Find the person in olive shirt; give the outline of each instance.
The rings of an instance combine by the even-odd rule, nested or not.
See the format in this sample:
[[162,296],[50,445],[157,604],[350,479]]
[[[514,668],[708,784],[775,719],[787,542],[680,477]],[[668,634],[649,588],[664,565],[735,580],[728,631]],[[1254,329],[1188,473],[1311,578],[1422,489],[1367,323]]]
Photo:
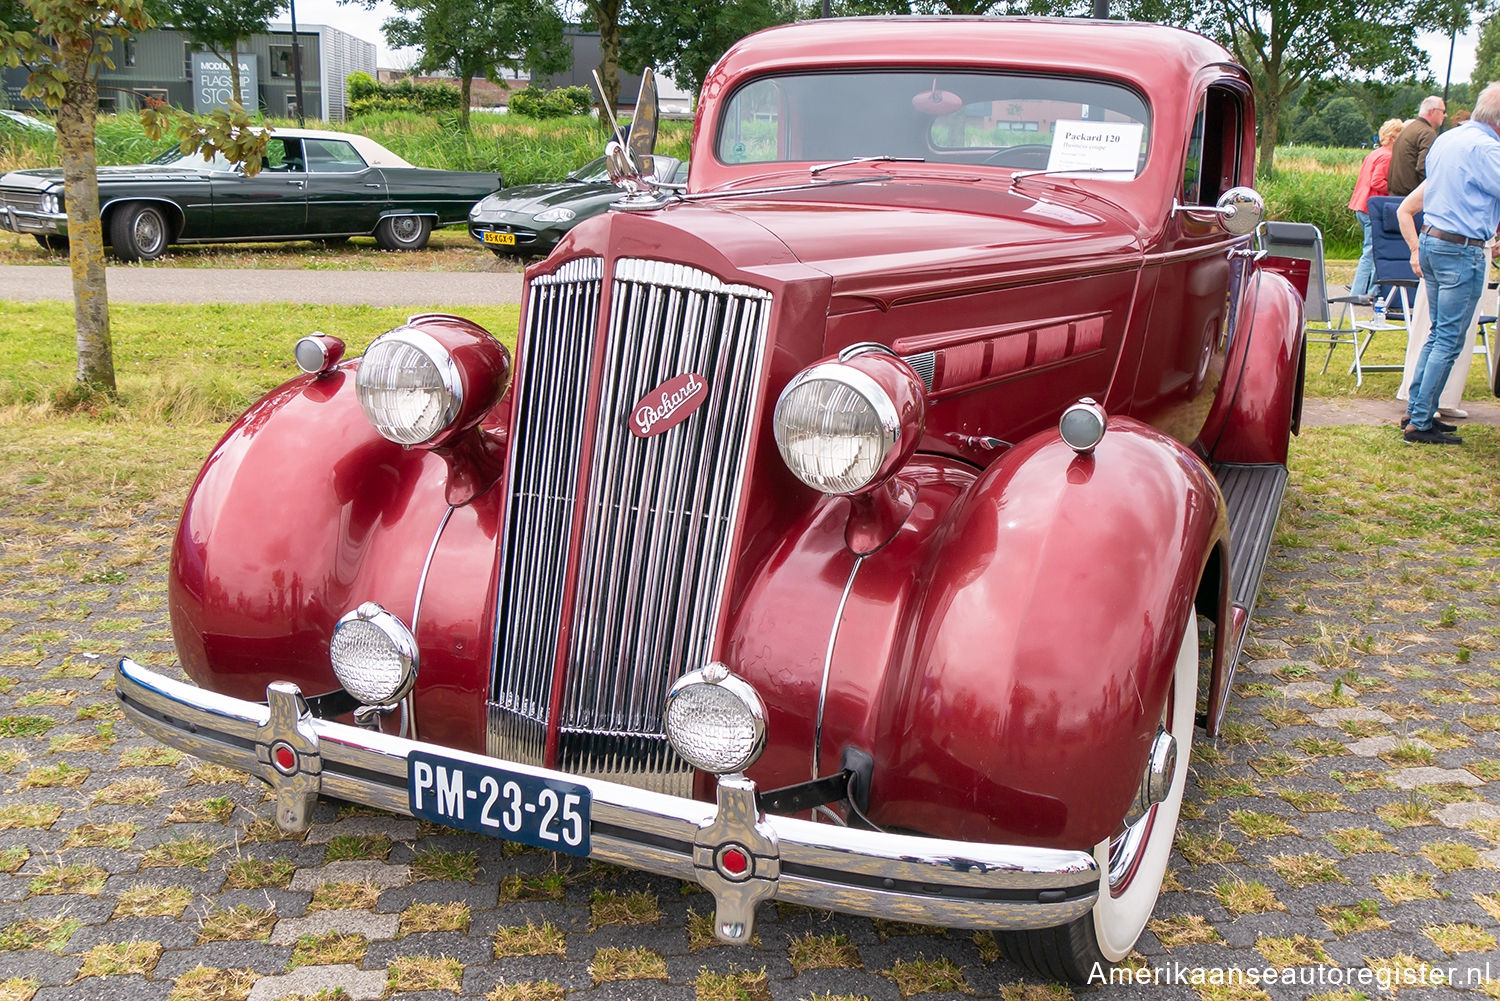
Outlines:
[[1406,125],[1393,146],[1388,177],[1388,193],[1394,196],[1404,196],[1420,185],[1426,176],[1426,155],[1437,135],[1437,129],[1446,117],[1446,105],[1443,97],[1432,95],[1422,101],[1416,118]]

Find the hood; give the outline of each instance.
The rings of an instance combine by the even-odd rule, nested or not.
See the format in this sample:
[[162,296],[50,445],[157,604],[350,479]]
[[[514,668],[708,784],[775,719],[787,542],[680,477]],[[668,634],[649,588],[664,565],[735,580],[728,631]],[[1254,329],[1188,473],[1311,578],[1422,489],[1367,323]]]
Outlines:
[[613,184],[583,183],[548,183],[512,187],[486,196],[475,208],[475,218],[494,213],[517,214],[530,217],[550,207],[565,206],[581,215],[607,206],[624,197],[624,192]]
[[[148,164],[138,165],[102,166],[95,169],[100,186],[112,182],[189,181],[204,179],[204,172],[191,169]],[[63,172],[61,168],[38,168],[12,171],[0,178],[0,185],[38,190],[61,187],[63,183]]]

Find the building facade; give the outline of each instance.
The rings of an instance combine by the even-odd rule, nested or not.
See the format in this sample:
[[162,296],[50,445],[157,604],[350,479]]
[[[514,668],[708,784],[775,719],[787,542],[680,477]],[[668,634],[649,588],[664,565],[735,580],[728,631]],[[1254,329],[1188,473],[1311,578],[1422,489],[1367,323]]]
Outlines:
[[[135,111],[154,98],[197,113],[225,105],[233,83],[224,62],[196,46],[183,31],[159,28],[130,37],[115,53],[116,68],[101,73],[99,105],[102,112]],[[297,41],[303,75],[303,93],[308,117],[339,123],[345,118],[347,76],[355,71],[376,74],[376,45],[326,25],[298,24]],[[242,44],[237,57],[245,106],[274,117],[295,117],[297,111],[291,25],[277,23],[267,33],[255,35]],[[6,69],[3,78],[6,103],[20,109],[40,106],[20,96],[28,75],[25,69]]]

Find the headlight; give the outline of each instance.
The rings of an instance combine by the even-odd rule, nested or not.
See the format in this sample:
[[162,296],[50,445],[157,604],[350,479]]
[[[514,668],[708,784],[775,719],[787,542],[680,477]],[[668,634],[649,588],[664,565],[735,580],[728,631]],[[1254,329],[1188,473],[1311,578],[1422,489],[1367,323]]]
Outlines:
[[765,743],[765,713],[763,703],[751,685],[729,672],[723,664],[713,663],[678,680],[668,692],[665,711],[665,732],[672,746],[682,758],[697,768],[717,774],[742,772],[758,759]]
[[538,222],[565,222],[573,219],[576,214],[574,210],[563,207],[553,207],[536,214],[533,219]]
[[43,194],[40,205],[41,211],[46,214],[56,214],[60,212],[60,207],[61,203],[58,195],[53,193]]
[[369,420],[381,435],[399,444],[414,445],[431,441],[452,423],[462,402],[462,387],[451,355],[431,336],[410,326],[393,329],[377,338],[365,352],[357,377],[358,398]]
[[1059,432],[1064,442],[1080,454],[1089,454],[1099,444],[1105,433],[1108,418],[1101,406],[1091,398],[1085,397],[1065,410],[1060,418]]
[[803,371],[782,392],[774,414],[774,433],[781,456],[793,473],[807,485],[828,494],[853,494],[875,484],[899,468],[912,453],[925,421],[925,403],[922,383],[910,366],[884,349],[864,344],[844,351],[838,361],[821,363]]
[[334,672],[340,683],[350,694],[366,705],[389,705],[398,701],[410,691],[416,679],[418,656],[414,636],[399,619],[374,602],[365,602],[339,620],[330,643],[330,659]]

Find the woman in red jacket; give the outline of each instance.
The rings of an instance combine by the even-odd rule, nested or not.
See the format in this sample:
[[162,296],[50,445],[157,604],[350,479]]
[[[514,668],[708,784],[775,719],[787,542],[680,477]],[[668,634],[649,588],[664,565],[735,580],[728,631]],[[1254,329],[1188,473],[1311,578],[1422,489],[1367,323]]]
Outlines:
[[1350,289],[1352,295],[1369,295],[1374,291],[1373,272],[1372,229],[1371,220],[1366,210],[1369,197],[1388,194],[1387,178],[1393,143],[1404,127],[1402,120],[1393,118],[1383,123],[1378,132],[1379,144],[1364,160],[1348,207],[1355,212],[1363,231],[1362,250]]

